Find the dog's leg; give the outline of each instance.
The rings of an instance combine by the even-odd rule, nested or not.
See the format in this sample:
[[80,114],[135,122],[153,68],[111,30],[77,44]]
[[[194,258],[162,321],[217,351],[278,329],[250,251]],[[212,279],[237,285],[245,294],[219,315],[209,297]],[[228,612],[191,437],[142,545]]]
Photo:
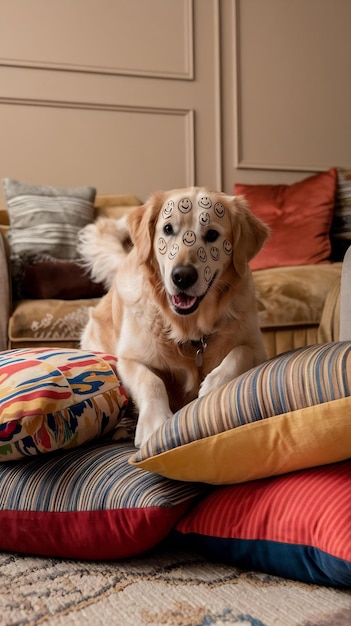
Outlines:
[[169,404],[168,396],[165,385],[162,380],[147,367],[139,362],[123,358],[118,359],[118,371],[124,385],[130,394],[139,411],[135,437],[135,445],[140,448],[160,425],[161,426],[172,414]]
[[264,351],[262,350],[261,358],[257,358],[261,351],[254,351],[251,347],[242,345],[236,347],[230,352],[228,354],[218,366],[207,375],[201,385],[199,393],[199,397],[204,396],[220,386],[229,382],[241,374],[247,371],[261,362],[265,359]]

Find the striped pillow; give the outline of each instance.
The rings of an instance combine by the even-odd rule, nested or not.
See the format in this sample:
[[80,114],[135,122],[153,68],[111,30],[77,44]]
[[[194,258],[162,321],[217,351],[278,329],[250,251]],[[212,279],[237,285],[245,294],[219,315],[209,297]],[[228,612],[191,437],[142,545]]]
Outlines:
[[351,457],[351,342],[338,342],[313,346],[286,353],[267,361],[204,397],[193,401],[178,412],[156,431],[142,448],[132,457],[131,462],[138,467],[179,480],[201,481],[214,484],[232,484],[285,473],[300,469],[340,461]]
[[258,480],[248,483],[217,488],[200,502],[178,522],[174,537],[183,544],[199,550],[208,558],[250,570],[259,570],[275,575],[311,583],[351,588],[351,460],[340,463],[304,470],[279,477]]
[[27,265],[40,261],[59,260],[74,260],[78,258],[77,247],[78,234],[81,228],[94,220],[94,202],[96,191],[93,187],[65,188],[56,188],[48,186],[32,185],[5,177],[3,181],[9,216],[10,226],[8,233],[11,261],[11,266],[14,282],[16,298],[24,297],[21,291],[22,274]]
[[128,401],[126,393],[118,378],[116,368],[117,360],[115,356],[70,349],[39,348],[12,350],[0,353],[0,461],[11,461],[49,452],[64,448],[75,447],[111,431],[121,421]]
[[149,549],[164,539],[174,525],[202,490],[194,485],[173,481],[144,472],[130,466],[128,459],[135,449],[131,443],[111,442],[97,443],[79,449],[47,455],[18,463],[0,464],[1,497],[0,502],[0,550],[73,558],[96,559],[115,559],[133,556]]

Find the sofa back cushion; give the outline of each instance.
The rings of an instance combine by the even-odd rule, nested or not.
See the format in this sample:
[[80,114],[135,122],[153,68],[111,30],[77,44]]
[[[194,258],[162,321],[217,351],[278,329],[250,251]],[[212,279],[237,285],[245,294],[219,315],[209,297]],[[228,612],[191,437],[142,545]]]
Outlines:
[[245,196],[253,213],[269,225],[272,231],[270,237],[265,243],[261,251],[250,261],[250,267],[254,270],[285,266],[292,266],[308,264],[328,263],[331,251],[330,231],[335,203],[337,172],[335,168],[315,175],[291,185],[259,185],[235,184],[234,194]]

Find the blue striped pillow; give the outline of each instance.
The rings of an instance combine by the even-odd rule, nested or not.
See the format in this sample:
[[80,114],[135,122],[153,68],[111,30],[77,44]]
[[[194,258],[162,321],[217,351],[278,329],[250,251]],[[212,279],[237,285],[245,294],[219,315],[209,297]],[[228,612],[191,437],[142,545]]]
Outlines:
[[343,460],[351,457],[351,342],[336,342],[303,348],[280,355],[254,368],[204,397],[195,400],[166,421],[131,459],[136,466],[174,479],[200,481],[215,484],[232,484]]
[[127,461],[136,450],[131,443],[107,441],[68,451],[63,451],[11,464],[0,464],[1,497],[0,502],[0,550],[73,558],[96,559],[112,559],[128,557],[144,552],[163,540],[177,521],[182,516],[201,489],[195,485],[173,481],[134,468]]

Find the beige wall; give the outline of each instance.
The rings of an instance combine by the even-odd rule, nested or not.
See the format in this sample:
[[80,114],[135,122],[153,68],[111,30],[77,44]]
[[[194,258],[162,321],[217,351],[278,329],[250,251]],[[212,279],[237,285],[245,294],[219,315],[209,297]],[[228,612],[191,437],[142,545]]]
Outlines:
[[348,119],[351,102],[350,72],[351,42],[348,31],[351,20],[351,1],[345,0],[54,0],[2,0],[0,28],[0,177],[9,176],[30,182],[58,185],[94,184],[100,192],[134,193],[143,199],[154,189],[199,184],[231,191],[233,181],[254,182],[291,181],[334,165],[351,166],[351,125]]

